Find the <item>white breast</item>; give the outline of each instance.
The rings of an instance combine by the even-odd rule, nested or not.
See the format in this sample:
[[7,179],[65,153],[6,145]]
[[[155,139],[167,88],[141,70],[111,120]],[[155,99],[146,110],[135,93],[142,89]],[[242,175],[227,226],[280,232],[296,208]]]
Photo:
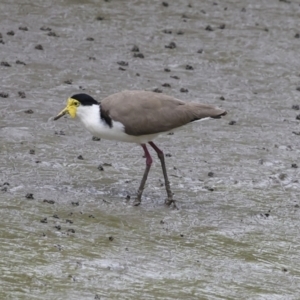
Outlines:
[[87,129],[92,135],[100,138],[125,142],[138,143],[138,144],[150,142],[160,134],[156,134],[137,136],[132,136],[125,133],[124,129],[124,125],[121,123],[116,121],[112,121],[112,127],[108,126],[105,121],[100,118],[100,109],[98,105],[86,106],[81,105],[77,109],[76,115]]

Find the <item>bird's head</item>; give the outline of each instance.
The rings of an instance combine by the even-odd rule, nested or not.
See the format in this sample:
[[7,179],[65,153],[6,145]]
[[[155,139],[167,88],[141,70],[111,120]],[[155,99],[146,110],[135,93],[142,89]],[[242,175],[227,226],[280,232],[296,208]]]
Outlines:
[[98,105],[99,103],[94,99],[90,96],[86,94],[77,94],[75,95],[74,95],[67,100],[67,106],[53,119],[56,120],[57,120],[66,114],[68,114],[73,118],[75,118],[77,114],[78,110],[80,110],[82,106],[84,107],[91,106],[95,104]]

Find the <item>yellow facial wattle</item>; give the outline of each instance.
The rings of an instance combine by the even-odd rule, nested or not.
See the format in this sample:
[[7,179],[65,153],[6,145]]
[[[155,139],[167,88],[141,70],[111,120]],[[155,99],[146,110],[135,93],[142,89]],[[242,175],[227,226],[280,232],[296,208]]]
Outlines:
[[69,98],[67,102],[67,106],[53,119],[56,120],[65,115],[65,114],[69,114],[72,118],[75,118],[76,116],[77,108],[80,104],[81,103],[77,100],[70,98]]

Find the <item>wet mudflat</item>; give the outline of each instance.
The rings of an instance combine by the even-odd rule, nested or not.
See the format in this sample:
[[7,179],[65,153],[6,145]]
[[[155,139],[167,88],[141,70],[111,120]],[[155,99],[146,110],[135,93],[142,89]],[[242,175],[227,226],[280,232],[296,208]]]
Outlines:
[[[0,4],[0,72],[1,76],[0,99],[0,299],[298,299],[300,286],[299,237],[300,217],[299,150],[300,42],[299,21],[300,7],[298,1],[150,1],[72,1],[12,1]],[[83,91],[99,99],[125,89],[142,89],[163,92],[183,100],[205,102],[225,107],[229,114],[225,118],[186,126],[172,135],[161,135],[156,142],[165,152],[167,167],[179,210],[164,207],[165,192],[162,173],[157,158],[151,170],[141,206],[132,208],[131,203],[144,170],[143,151],[138,145],[93,139],[80,124],[66,117],[54,123],[52,119],[64,106],[66,99],[73,94]]]

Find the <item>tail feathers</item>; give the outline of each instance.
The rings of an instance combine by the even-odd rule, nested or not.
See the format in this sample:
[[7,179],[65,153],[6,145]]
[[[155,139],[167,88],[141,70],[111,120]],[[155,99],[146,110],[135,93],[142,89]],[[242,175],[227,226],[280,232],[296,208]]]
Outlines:
[[192,117],[191,122],[199,120],[206,118],[211,118],[218,119],[227,114],[227,113],[224,109],[214,106],[205,104],[193,103],[189,103],[189,111],[192,112]]

